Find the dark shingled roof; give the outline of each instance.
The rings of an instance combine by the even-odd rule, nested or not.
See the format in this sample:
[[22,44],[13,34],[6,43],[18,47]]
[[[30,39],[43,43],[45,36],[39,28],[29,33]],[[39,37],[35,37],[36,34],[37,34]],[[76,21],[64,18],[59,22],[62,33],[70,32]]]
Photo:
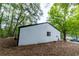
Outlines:
[[19,26],[19,28],[29,27],[30,26],[34,26],[39,25],[46,24],[46,23],[52,26],[58,30],[59,31],[56,27],[51,24],[47,22],[45,22],[43,23],[33,24],[29,25]]

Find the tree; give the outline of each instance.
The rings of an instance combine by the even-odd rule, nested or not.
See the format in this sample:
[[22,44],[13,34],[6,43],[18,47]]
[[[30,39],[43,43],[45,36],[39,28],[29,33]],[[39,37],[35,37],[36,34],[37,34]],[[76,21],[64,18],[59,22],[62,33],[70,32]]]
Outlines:
[[79,20],[77,20],[71,19],[73,20],[69,20],[67,21],[68,25],[68,33],[67,34],[73,37],[75,37],[76,41],[78,39],[79,33]]
[[[0,34],[2,34],[1,32],[4,32],[3,35],[4,36],[4,34],[5,34],[5,36],[16,36],[18,34],[18,26],[20,26],[20,25],[28,25],[29,24],[37,23],[37,20],[40,20],[40,17],[43,14],[41,8],[40,8],[40,4],[39,3],[27,3],[27,4],[26,3],[22,4],[22,3],[18,3],[16,4],[16,3],[12,3],[10,4],[10,3],[7,3],[7,4],[0,4],[0,29],[4,30],[0,32]],[[5,26],[2,26],[3,28],[1,28],[1,25],[5,25]],[[6,33],[5,33],[6,32]],[[2,37],[2,36],[1,37]]]
[[68,19],[70,20],[67,20],[68,31],[67,35],[68,34],[72,36],[75,37],[76,41],[79,37],[79,4],[77,4],[76,3],[75,8],[73,12],[73,15]]
[[60,30],[63,37],[64,41],[66,41],[66,37],[68,30],[67,20],[69,20],[69,19],[73,14],[73,10],[76,8],[71,8],[76,4],[64,3],[55,3],[51,8],[48,14],[49,14],[49,20],[48,21]]

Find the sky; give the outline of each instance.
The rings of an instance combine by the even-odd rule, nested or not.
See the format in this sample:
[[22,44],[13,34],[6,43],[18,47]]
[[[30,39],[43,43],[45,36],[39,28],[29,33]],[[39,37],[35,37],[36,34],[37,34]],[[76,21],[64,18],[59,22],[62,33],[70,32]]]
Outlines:
[[[43,12],[43,15],[41,16],[39,21],[37,22],[40,23],[47,22],[48,12],[53,4],[54,3],[40,3],[41,8]],[[3,29],[5,25],[2,25]]]
[[41,16],[39,21],[37,22],[40,23],[47,22],[48,12],[53,4],[54,3],[41,3],[40,5],[43,12],[43,15]]

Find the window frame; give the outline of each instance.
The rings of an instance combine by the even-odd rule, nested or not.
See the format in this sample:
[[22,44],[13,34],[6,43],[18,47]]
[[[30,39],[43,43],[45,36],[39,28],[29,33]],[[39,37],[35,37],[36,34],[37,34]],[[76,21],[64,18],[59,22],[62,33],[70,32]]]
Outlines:
[[51,32],[49,31],[47,31],[47,35],[48,37],[51,36]]

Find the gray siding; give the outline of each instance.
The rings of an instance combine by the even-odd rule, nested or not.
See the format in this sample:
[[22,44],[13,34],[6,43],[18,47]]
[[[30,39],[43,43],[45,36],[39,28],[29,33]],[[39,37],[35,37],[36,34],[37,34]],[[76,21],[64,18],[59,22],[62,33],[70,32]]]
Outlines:
[[[33,26],[28,27],[20,28],[20,32],[19,41],[19,46],[22,45],[26,45],[35,44],[48,42],[55,41],[57,41],[59,37],[60,40],[60,32],[56,29],[50,25],[48,24],[43,24],[39,25]],[[51,32],[51,36],[47,36],[47,32]],[[58,37],[57,38],[57,36],[58,36]]]

